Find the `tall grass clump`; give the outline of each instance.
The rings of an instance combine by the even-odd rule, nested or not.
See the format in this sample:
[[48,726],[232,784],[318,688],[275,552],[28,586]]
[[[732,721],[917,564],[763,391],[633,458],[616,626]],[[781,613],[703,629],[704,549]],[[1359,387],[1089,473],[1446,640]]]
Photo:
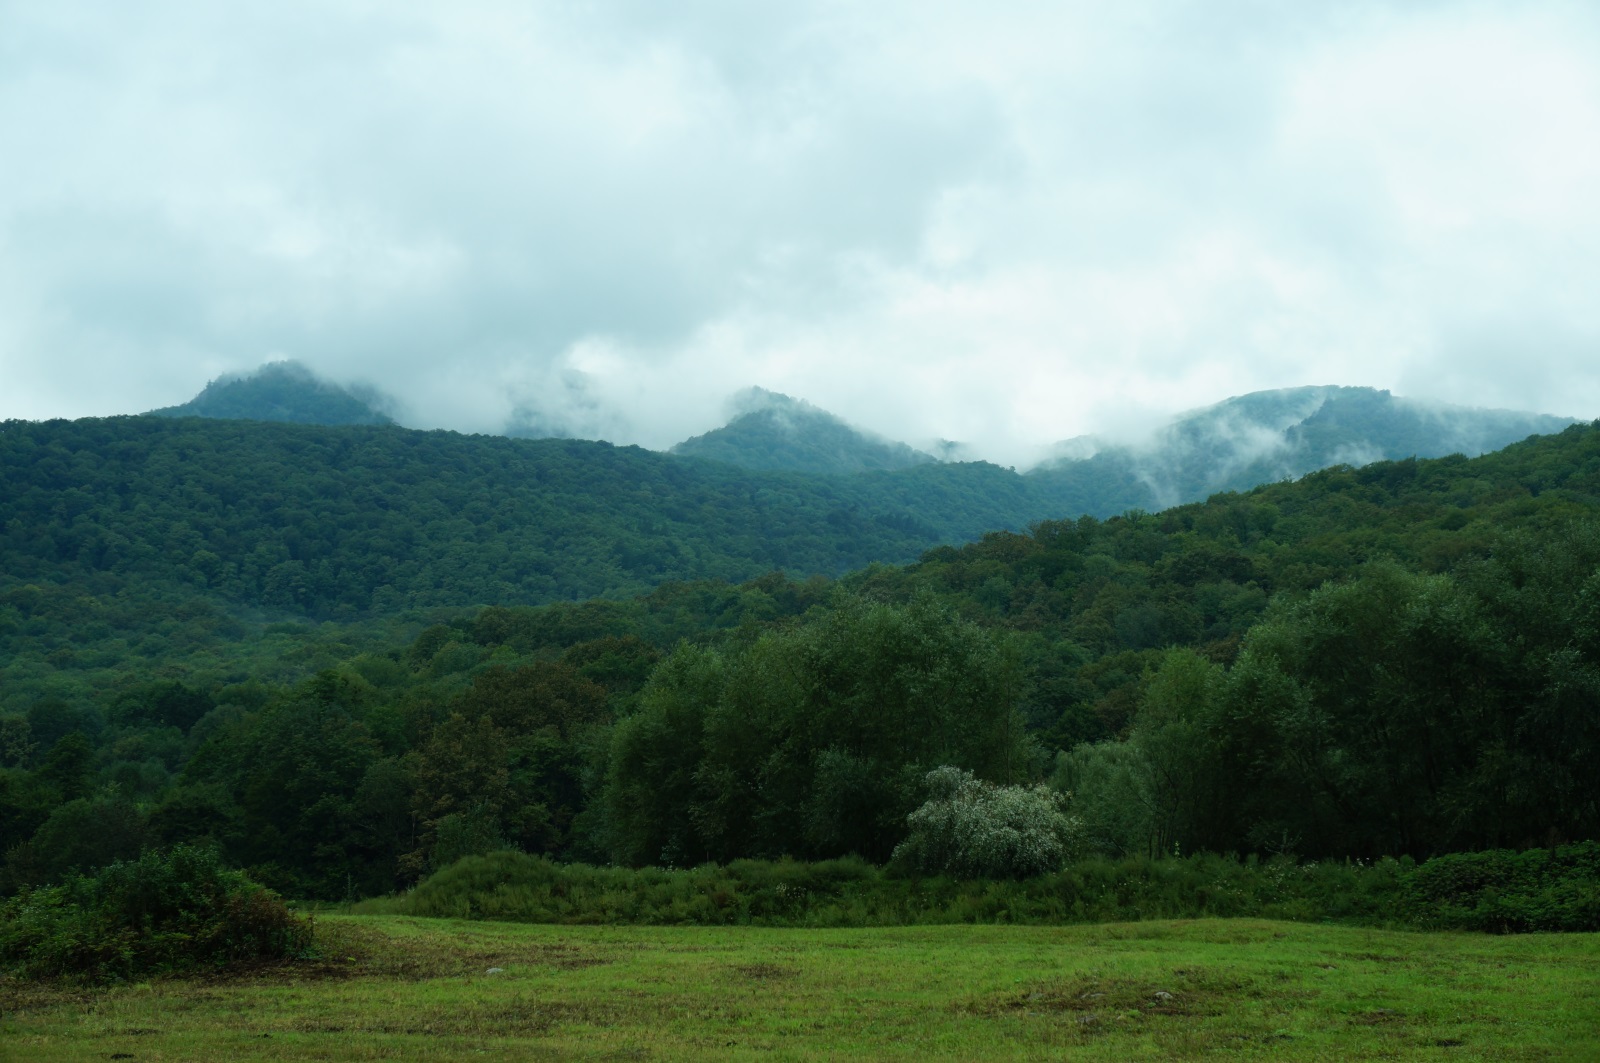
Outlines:
[[289,958],[305,954],[311,945],[311,922],[293,914],[278,896],[224,865],[214,849],[179,845],[167,852],[148,852],[136,859],[114,863],[92,874],[75,876],[58,885],[27,890],[0,906],[0,970],[25,978],[63,978],[101,982],[245,962]]

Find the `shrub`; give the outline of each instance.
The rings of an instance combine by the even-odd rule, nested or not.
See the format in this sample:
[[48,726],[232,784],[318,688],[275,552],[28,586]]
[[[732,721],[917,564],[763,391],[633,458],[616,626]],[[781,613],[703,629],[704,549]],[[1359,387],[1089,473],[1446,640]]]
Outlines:
[[0,968],[28,978],[62,977],[106,981],[244,961],[288,958],[305,954],[311,943],[311,923],[292,914],[276,895],[254,883],[241,872],[225,868],[213,849],[179,846],[167,852],[148,852],[137,859],[115,863],[93,874],[77,876],[57,886],[26,891],[0,907]]
[[1405,902],[1408,915],[1414,923],[1434,928],[1497,932],[1600,931],[1600,842],[1589,841],[1548,850],[1535,849],[1522,852],[1499,850],[1438,856],[1415,868],[1405,883]]
[[1048,787],[999,786],[975,778],[971,773],[946,765],[927,774],[925,782],[930,799],[908,816],[909,836],[894,850],[895,861],[925,874],[946,874],[961,878],[1019,878],[1059,871],[1071,856],[1080,832],[1079,822],[1065,813],[1066,796]]
[[1402,882],[1410,861],[1300,864],[1285,857],[1262,863],[1205,853],[1178,858],[1082,859],[1055,873],[1018,880],[961,880],[945,875],[914,877],[891,874],[854,857],[817,863],[749,860],[684,869],[598,867],[560,863],[518,852],[506,851],[464,858],[400,896],[359,902],[357,913],[502,920],[560,924],[664,925],[745,925],[827,927],[894,926],[967,922],[1049,924],[1209,917],[1253,917],[1395,925]]

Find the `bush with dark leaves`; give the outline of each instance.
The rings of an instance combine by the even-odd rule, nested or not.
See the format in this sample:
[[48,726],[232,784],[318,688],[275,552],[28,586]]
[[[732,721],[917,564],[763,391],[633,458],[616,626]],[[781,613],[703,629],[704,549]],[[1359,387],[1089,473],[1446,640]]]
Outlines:
[[0,970],[26,978],[64,978],[100,982],[247,962],[293,958],[310,950],[312,923],[292,913],[278,896],[222,863],[214,849],[180,846],[164,852],[152,852],[52,886],[23,891],[0,907]]

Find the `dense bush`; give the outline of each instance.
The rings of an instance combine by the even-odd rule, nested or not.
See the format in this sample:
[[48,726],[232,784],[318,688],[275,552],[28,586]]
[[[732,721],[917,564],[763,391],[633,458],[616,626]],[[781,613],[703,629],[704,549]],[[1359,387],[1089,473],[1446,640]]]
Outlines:
[[1430,928],[1475,930],[1500,933],[1554,931],[1600,931],[1600,842],[1587,842],[1553,849],[1501,850],[1440,856],[1422,865],[1406,880],[1405,905],[1409,920]]
[[1081,828],[1077,820],[1066,813],[1067,796],[1046,786],[997,786],[958,768],[945,765],[927,774],[925,784],[930,799],[908,816],[909,836],[894,851],[895,861],[924,874],[946,874],[959,878],[1019,878],[1059,871],[1071,855]]
[[223,865],[214,850],[179,845],[168,852],[149,852],[135,860],[117,862],[91,875],[79,875],[60,885],[23,892],[0,908],[0,969],[31,978],[60,977],[104,981],[245,961],[289,958],[306,953],[311,941],[311,923],[291,913],[277,896]]

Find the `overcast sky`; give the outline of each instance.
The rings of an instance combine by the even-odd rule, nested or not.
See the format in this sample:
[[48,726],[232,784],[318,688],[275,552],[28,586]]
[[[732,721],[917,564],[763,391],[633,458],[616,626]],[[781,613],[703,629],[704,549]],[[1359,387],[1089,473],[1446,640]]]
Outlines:
[[754,384],[804,398],[868,428],[915,443],[957,438],[993,460],[1024,463],[1035,446],[1266,388],[1331,382],[1453,402],[1600,417],[1600,6],[1591,2],[1030,2],[657,0],[247,3],[0,1],[0,417],[72,417],[137,411],[187,400],[213,376],[291,357],[336,380],[372,382],[399,398],[402,423],[496,432],[512,419],[659,448],[722,422],[730,394]]

